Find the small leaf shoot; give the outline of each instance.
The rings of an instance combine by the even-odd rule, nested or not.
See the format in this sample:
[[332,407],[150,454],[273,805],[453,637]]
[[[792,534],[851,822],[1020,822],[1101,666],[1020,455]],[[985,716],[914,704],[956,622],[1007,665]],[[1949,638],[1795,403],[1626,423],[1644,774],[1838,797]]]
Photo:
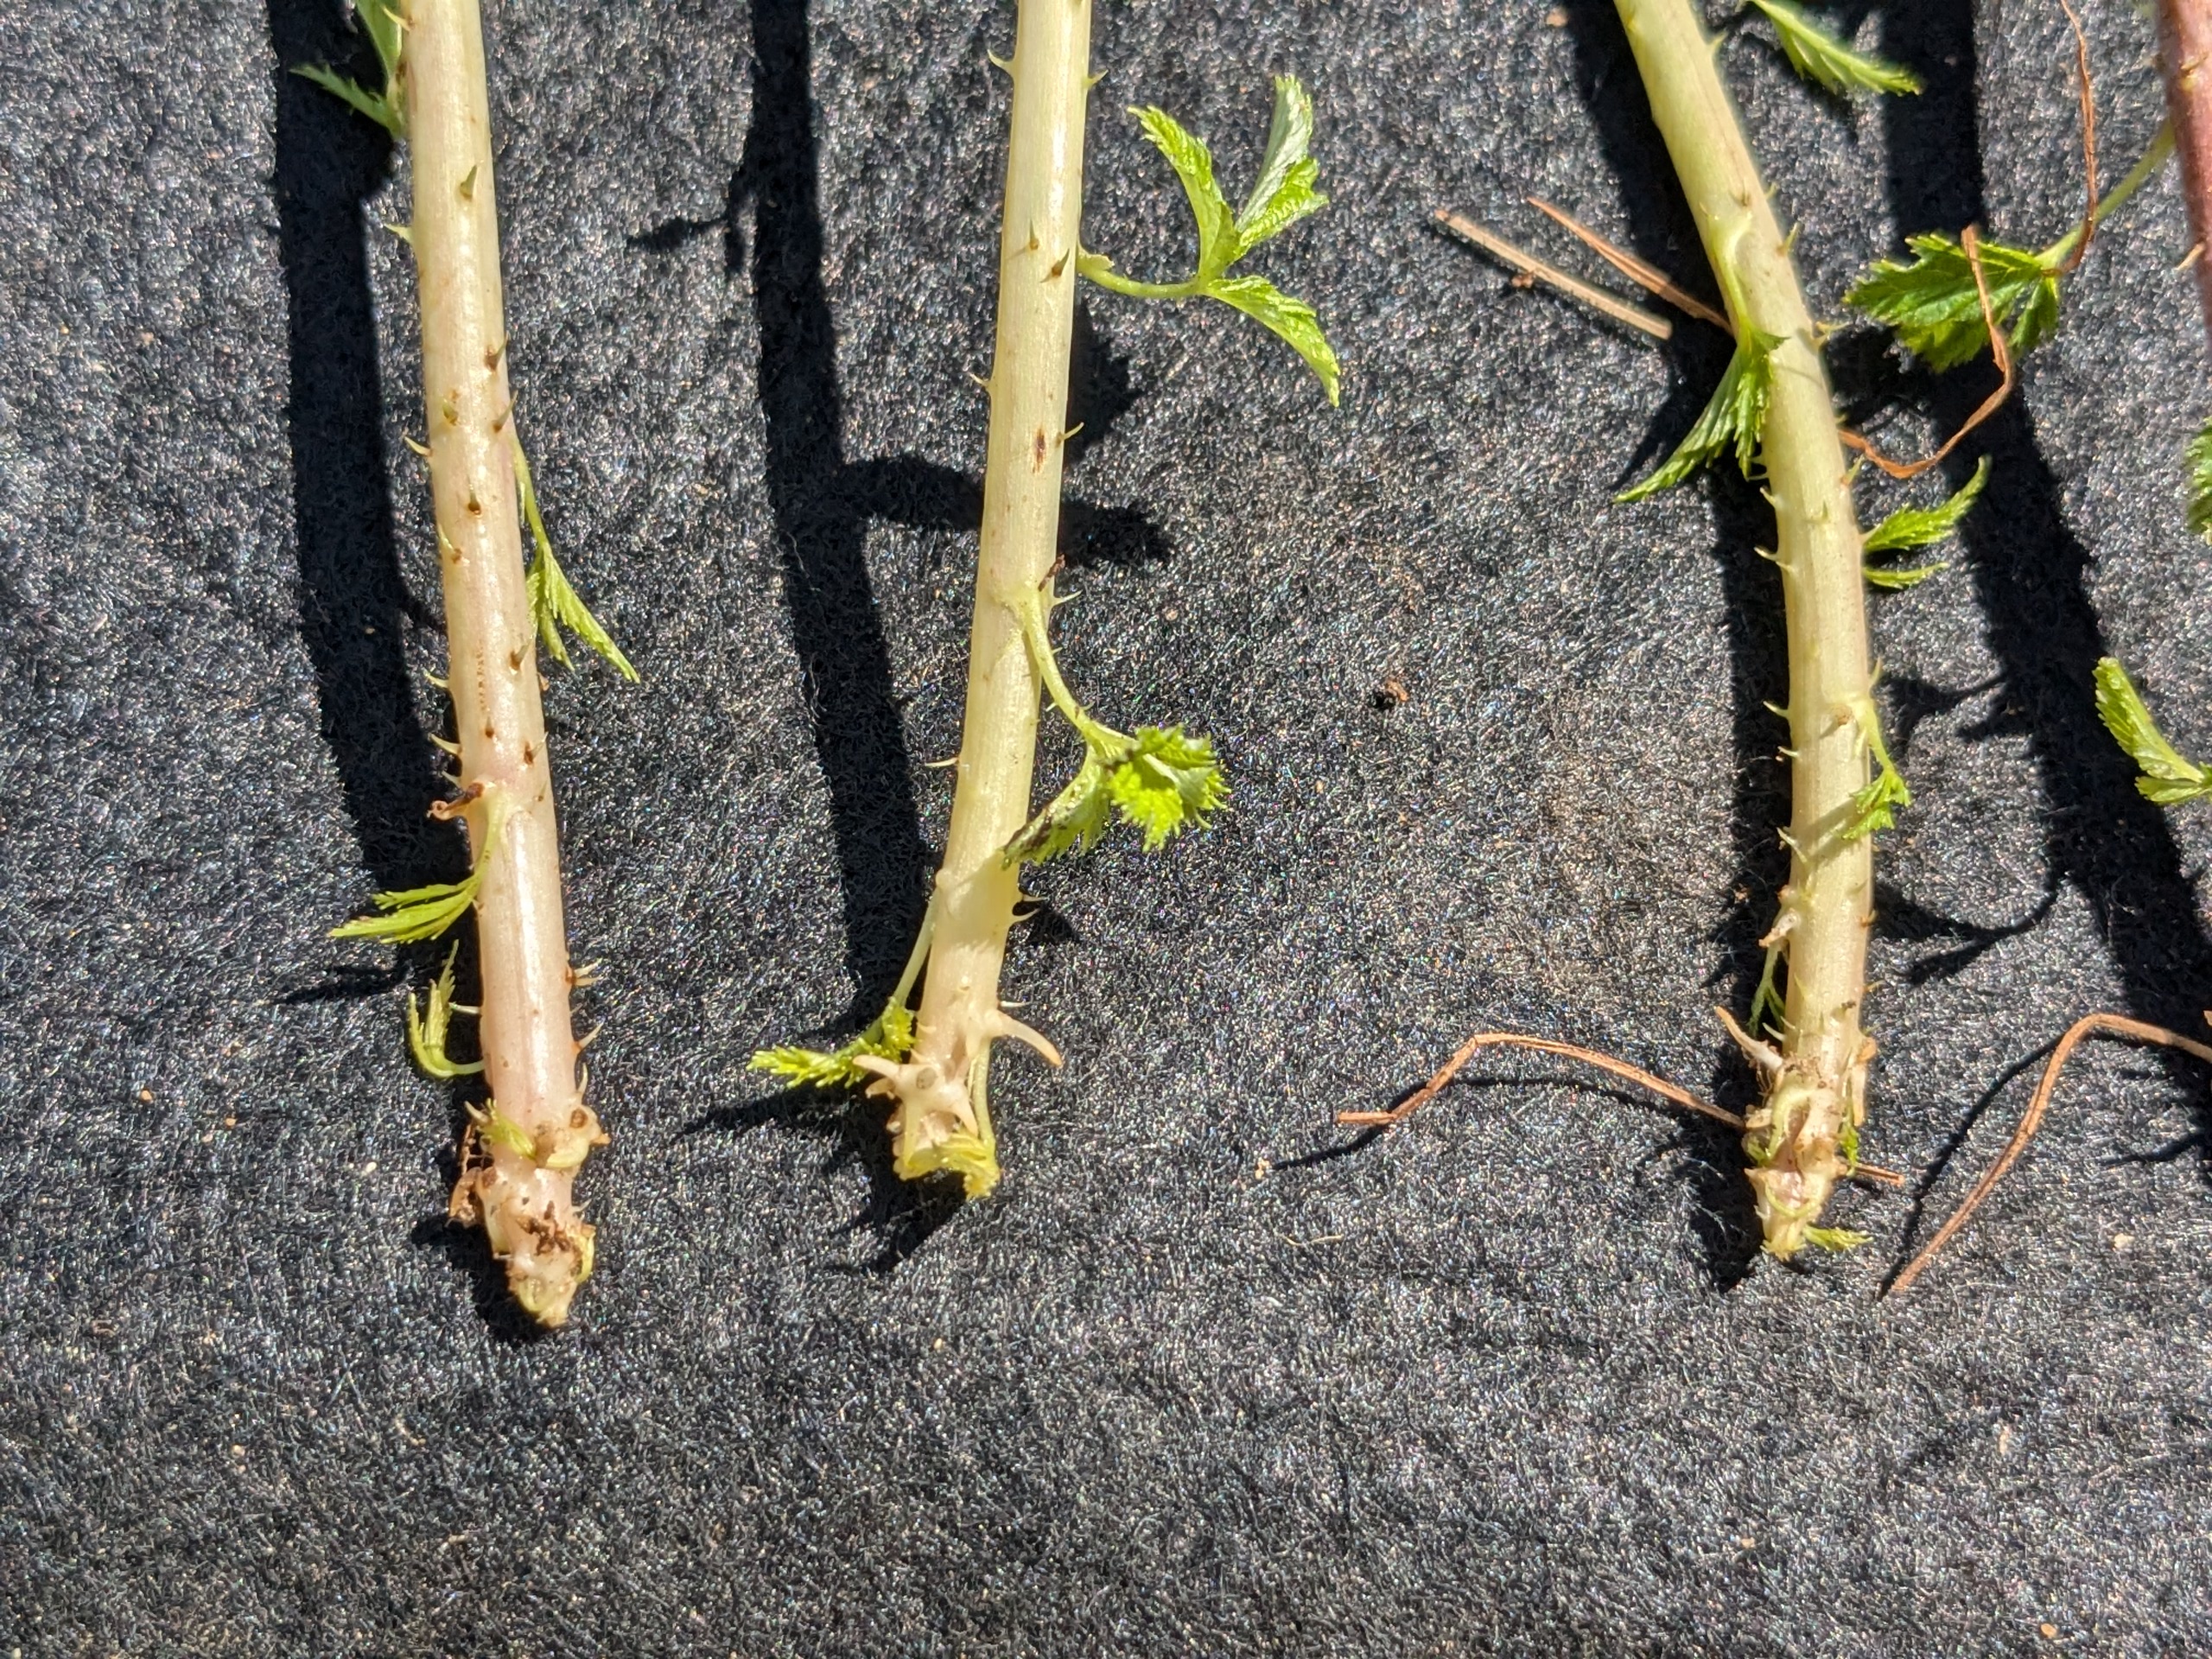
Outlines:
[[2115,658],[2101,658],[2094,669],[2096,709],[2101,721],[2140,769],[2136,786],[2145,798],[2162,805],[2173,805],[2212,795],[2212,772],[2179,753],[2164,734],[2123,665]]
[[330,938],[372,939],[394,944],[417,943],[441,936],[470,911],[479,895],[484,874],[498,845],[505,817],[499,794],[487,795],[487,821],[483,840],[468,874],[458,882],[429,884],[415,889],[380,892],[372,895],[372,903],[379,914],[359,918],[331,930]]
[[356,19],[370,39],[385,74],[382,90],[372,93],[351,78],[340,75],[327,65],[298,66],[293,72],[341,99],[359,113],[383,126],[395,141],[405,137],[404,114],[397,87],[397,72],[404,21],[397,7],[386,0],[364,0],[354,8]]
[[1329,199],[1314,189],[1319,164],[1307,154],[1313,126],[1311,98],[1295,77],[1281,76],[1274,79],[1275,101],[1268,138],[1257,180],[1242,211],[1232,210],[1214,176],[1211,149],[1165,111],[1154,106],[1133,107],[1130,113],[1174,169],[1192,207],[1199,243],[1196,270],[1179,283],[1151,283],[1122,276],[1104,255],[1084,251],[1077,263],[1081,275],[1100,286],[1133,297],[1174,300],[1214,298],[1255,319],[1294,347],[1320,380],[1332,406],[1339,401],[1340,366],[1313,309],[1257,276],[1228,276],[1229,270],[1252,251],[1325,206]]
[[454,1004],[454,967],[459,948],[457,943],[449,952],[442,969],[429,988],[427,1014],[418,1012],[416,1000],[411,991],[408,1000],[407,1023],[409,1046],[416,1064],[429,1077],[449,1080],[485,1071],[485,1062],[461,1063],[450,1059],[445,1049]]
[[1967,483],[1936,507],[1927,509],[1902,508],[1884,518],[1864,539],[1863,551],[1871,553],[1910,550],[1932,544],[1953,535],[1979,498],[1987,481],[1993,462],[1984,455]]
[[1648,478],[1620,493],[1617,499],[1624,503],[1641,500],[1682,483],[1733,445],[1738,467],[1750,477],[1773,390],[1772,352],[1782,343],[1778,337],[1748,328],[1742,331],[1721,381],[1696,422],[1670,457]]
[[1870,696],[1856,702],[1850,716],[1858,728],[1875,768],[1873,777],[1851,797],[1852,815],[1839,834],[1847,843],[1895,827],[1894,810],[1910,806],[1914,798],[1887,751],[1878,710]]
[[1922,83],[1910,70],[1874,55],[1860,53],[1827,31],[1790,0],[1750,0],[1774,26],[1783,52],[1799,75],[1841,97],[1859,90],[1891,94],[1914,94],[1923,91]]
[[1203,828],[1229,794],[1209,739],[1186,736],[1181,727],[1140,727],[1132,736],[1096,721],[1071,696],[1052,653],[1042,601],[1033,599],[1018,607],[1027,648],[1049,695],[1086,744],[1086,757],[1075,779],[1007,842],[1001,855],[1004,863],[1040,862],[1095,845],[1104,830],[1109,805],[1143,834],[1146,852],[1156,852],[1185,828]]
[[606,630],[576,594],[556,560],[535,497],[533,477],[518,435],[513,442],[514,468],[522,508],[535,543],[536,556],[527,576],[528,595],[538,633],[549,654],[566,668],[572,663],[559,629],[564,625],[587,645],[607,659],[626,679],[635,683],[640,677]]
[[872,1074],[856,1064],[863,1055],[895,1062],[903,1062],[914,1045],[915,1033],[913,1014],[902,995],[893,1000],[862,1033],[834,1052],[816,1051],[796,1046],[784,1046],[754,1053],[748,1069],[772,1073],[796,1085],[823,1090],[863,1086],[872,1081]]

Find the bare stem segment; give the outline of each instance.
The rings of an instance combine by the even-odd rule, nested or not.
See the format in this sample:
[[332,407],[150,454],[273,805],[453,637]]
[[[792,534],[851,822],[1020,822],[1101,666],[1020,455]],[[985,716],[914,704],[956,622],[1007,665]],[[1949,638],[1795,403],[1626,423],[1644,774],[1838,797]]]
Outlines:
[[1789,972],[1780,1049],[1738,1033],[1762,1077],[1765,1100],[1746,1120],[1745,1146],[1768,1251],[1787,1258],[1810,1241],[1835,1181],[1845,1173],[1865,1109],[1866,1065],[1874,1046],[1860,1032],[1866,950],[1872,905],[1871,836],[1859,827],[1853,798],[1867,784],[1874,727],[1861,573],[1861,546],[1828,380],[1786,244],[1691,0],[1616,0],[1652,107],[1741,339],[1750,330],[1775,337],[1772,390],[1760,451],[1776,518],[1787,618],[1793,795],[1791,875],[1767,943],[1785,953]]
[[[2164,81],[2169,114],[2181,161],[2184,195],[2192,236],[2201,249],[2212,236],[2212,0],[2158,0],[2159,55]],[[2212,260],[2200,252],[2194,264],[2208,331],[2212,333]]]
[[909,1180],[941,1169],[959,1173],[971,1198],[990,1192],[999,1175],[986,1092],[991,1044],[1003,1036],[1026,1040],[1057,1064],[1057,1053],[999,1007],[999,981],[1020,876],[1004,852],[1029,817],[1041,680],[1023,635],[1024,610],[1051,602],[1061,499],[1067,381],[1077,268],[1091,7],[1089,0],[1020,0],[1011,73],[1013,96],[999,270],[999,296],[985,490],[963,743],[946,852],[931,906],[931,939],[914,1046],[904,1063],[867,1055],[855,1063],[879,1077],[870,1091],[893,1099],[894,1169]]
[[454,1213],[481,1221],[520,1305],[549,1326],[564,1322],[576,1287],[591,1271],[593,1229],[579,1218],[572,1192],[575,1168],[604,1137],[578,1086],[555,809],[548,768],[532,610],[526,588],[518,500],[483,42],[477,0],[410,0],[397,76],[410,147],[429,455],[450,653],[449,681],[457,727],[461,804],[482,869],[477,902],[481,984],[480,1030],[492,1108],[465,1141]]

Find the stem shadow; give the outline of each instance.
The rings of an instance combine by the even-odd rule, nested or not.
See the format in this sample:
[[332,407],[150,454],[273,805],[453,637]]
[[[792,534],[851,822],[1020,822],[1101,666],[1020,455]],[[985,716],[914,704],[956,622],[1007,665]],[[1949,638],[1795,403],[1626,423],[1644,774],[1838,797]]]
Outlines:
[[[1787,734],[1764,705],[1787,690],[1786,637],[1780,579],[1757,550],[1772,537],[1772,516],[1756,487],[1723,462],[1706,474],[1718,533],[1713,552],[1722,582],[1730,647],[1733,776],[1730,819],[1737,894],[1713,937],[1726,954],[1718,975],[1732,1005],[1747,1007],[1764,963],[1759,943],[1789,864],[1776,831],[1789,817],[1789,778],[1777,750]],[[1719,302],[1689,208],[1676,180],[1616,11],[1605,0],[1570,0],[1564,9],[1575,51],[1577,91],[1591,111],[1607,162],[1620,182],[1630,249],[1714,305]],[[1685,1142],[1700,1159],[1701,1244],[1713,1282],[1726,1289],[1748,1275],[1759,1256],[1761,1236],[1739,1147],[1723,1127],[1685,1126]],[[1686,322],[1664,347],[1677,372],[1676,389],[1655,420],[1620,481],[1625,483],[1684,437],[1726,368],[1733,344],[1717,328]],[[1732,1051],[1720,1064],[1713,1083],[1714,1103],[1740,1114],[1757,1098],[1756,1080]]]

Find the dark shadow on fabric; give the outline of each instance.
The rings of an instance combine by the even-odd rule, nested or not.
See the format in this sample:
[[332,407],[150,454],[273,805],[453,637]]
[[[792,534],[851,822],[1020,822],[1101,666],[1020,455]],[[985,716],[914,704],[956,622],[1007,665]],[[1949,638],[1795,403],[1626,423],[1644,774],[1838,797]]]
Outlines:
[[[2060,484],[2041,453],[2025,400],[2015,396],[1945,465],[1948,488],[1960,487],[1985,449],[1993,467],[1981,501],[1962,524],[1960,540],[1999,672],[1990,714],[1967,736],[2024,735],[2044,795],[2045,852],[2053,889],[2069,884],[2087,900],[2120,975],[2125,1011],[2147,1022],[2190,1029],[2212,982],[2212,944],[2198,918],[2196,895],[2164,813],[2135,789],[2132,766],[2094,714],[2092,669],[2108,647],[2085,585],[2091,556],[2065,525]],[[1882,52],[1917,71],[1926,86],[1919,97],[1883,99],[1889,143],[1889,194],[1899,234],[1986,222],[1974,71],[1976,36],[1972,0],[1897,0],[1882,9]],[[1942,431],[1958,429],[1996,383],[1987,362],[1925,380],[1924,406]],[[2212,1125],[2202,1072],[2183,1056],[2160,1056],[2169,1078],[2190,1093],[2201,1122]]]
[[[505,1346],[529,1347],[556,1334],[525,1312],[509,1292],[505,1268],[492,1255],[480,1227],[462,1224],[442,1213],[421,1218],[409,1232],[410,1244],[438,1252],[450,1267],[467,1278],[475,1312],[493,1339]],[[450,1156],[442,1163],[448,1185],[456,1173]]]
[[[1786,638],[1779,578],[1757,550],[1773,540],[1772,516],[1756,487],[1726,463],[1704,474],[1718,533],[1713,553],[1722,581],[1730,647],[1732,721],[1735,760],[1731,815],[1736,873],[1731,888],[1745,895],[1727,910],[1715,938],[1724,949],[1724,996],[1737,1008],[1747,1006],[1764,966],[1763,937],[1789,870],[1777,833],[1789,814],[1787,769],[1777,754],[1787,732],[1764,705],[1787,695]],[[1573,0],[1564,8],[1574,44],[1577,89],[1590,111],[1628,213],[1629,248],[1693,292],[1719,305],[1710,270],[1614,8],[1604,0]],[[1714,1281],[1725,1288],[1746,1276],[1759,1256],[1760,1235],[1739,1145],[1725,1126],[1688,1125],[1684,1145],[1700,1159],[1701,1246]],[[1733,345],[1720,330],[1685,320],[1664,348],[1676,370],[1676,387],[1618,480],[1625,484],[1671,451],[1692,426],[1725,371]],[[1716,1103],[1738,1113],[1750,1109],[1757,1082],[1732,1055],[1715,1080]]]
[[[378,129],[289,70],[289,66],[325,61],[373,76],[373,55],[349,27],[338,0],[272,0],[267,16],[276,63],[275,179],[280,257],[289,298],[289,405],[302,637],[316,677],[322,727],[365,861],[378,888],[404,888],[465,874],[466,850],[459,832],[427,817],[439,794],[438,766],[420,721],[404,651],[406,624],[418,612],[401,575],[385,455],[384,408],[367,258],[365,203],[387,181],[391,147]],[[341,968],[318,995],[331,995],[347,980]]]

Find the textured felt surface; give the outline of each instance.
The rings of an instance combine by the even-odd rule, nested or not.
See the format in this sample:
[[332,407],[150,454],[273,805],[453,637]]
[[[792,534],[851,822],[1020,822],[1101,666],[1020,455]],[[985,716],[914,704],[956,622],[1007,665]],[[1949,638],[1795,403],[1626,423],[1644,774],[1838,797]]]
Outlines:
[[[1449,205],[1590,269],[1520,198],[1540,193],[1708,288],[1608,5],[1099,0],[1088,239],[1147,274],[1185,257],[1185,207],[1120,106],[1159,101],[1213,138],[1233,195],[1251,171],[1273,71],[1308,78],[1332,208],[1256,261],[1320,308],[1348,367],[1340,412],[1276,342],[1224,311],[1090,300],[1063,660],[1107,719],[1185,719],[1220,744],[1237,794],[1216,830],[1147,860],[1125,842],[1033,878],[1050,908],[1016,934],[1007,991],[1070,1057],[1060,1075],[1012,1052],[995,1079],[1006,1183],[963,1209],[890,1181],[877,1109],[783,1097],[743,1067],[755,1046],[847,1031],[896,974],[950,801],[982,443],[995,241],[1011,5],[887,0],[499,0],[488,17],[519,416],[566,564],[646,676],[556,672],[550,698],[577,956],[603,961],[592,1091],[614,1141],[586,1172],[601,1265],[565,1333],[520,1332],[477,1242],[441,1219],[458,1096],[410,1069],[400,1009],[435,961],[325,938],[374,889],[454,875],[459,844],[431,823],[440,643],[407,261],[379,223],[407,213],[382,137],[280,67],[348,50],[334,0],[17,9],[0,92],[0,1651],[36,1655],[2174,1653],[2212,1648],[2204,1077],[2093,1045],[2038,1147],[1945,1264],[1897,1304],[1873,1293],[1993,1153],[2038,1048],[2094,1005],[2187,1026],[2212,996],[2202,813],[2149,807],[2090,712],[2090,663],[2122,651],[2185,747],[2212,747],[2204,550],[2183,527],[2178,454],[2209,399],[2176,184],[2158,181],[2101,238],[2016,398],[1943,474],[1996,467],[1945,575],[1872,607],[1889,725],[1917,799],[1883,845],[1872,1155],[1933,1185],[1839,1199],[1873,1245],[1796,1270],[1758,1261],[1733,1143],[1542,1059],[1491,1058],[1413,1125],[1362,1142],[1332,1115],[1395,1097],[1483,1023],[1587,1039],[1739,1104],[1749,1084],[1707,1009],[1747,998],[1778,873],[1780,620],[1758,496],[1726,478],[1633,508],[1610,498],[1688,427],[1726,353],[1694,327],[1663,348],[1530,291],[1427,227]],[[2057,9],[2022,0],[1899,0],[1840,14],[1929,80],[1923,98],[1851,107],[1805,89],[1751,30],[1721,54],[1825,315],[1865,261],[1923,227],[2049,241],[2080,206],[2069,38]],[[1980,400],[1985,370],[1929,383],[1852,334],[1831,354],[1853,408],[1910,448]],[[2159,118],[2146,19],[2089,4],[2109,178]],[[1865,486],[1868,517],[1937,491]]]

